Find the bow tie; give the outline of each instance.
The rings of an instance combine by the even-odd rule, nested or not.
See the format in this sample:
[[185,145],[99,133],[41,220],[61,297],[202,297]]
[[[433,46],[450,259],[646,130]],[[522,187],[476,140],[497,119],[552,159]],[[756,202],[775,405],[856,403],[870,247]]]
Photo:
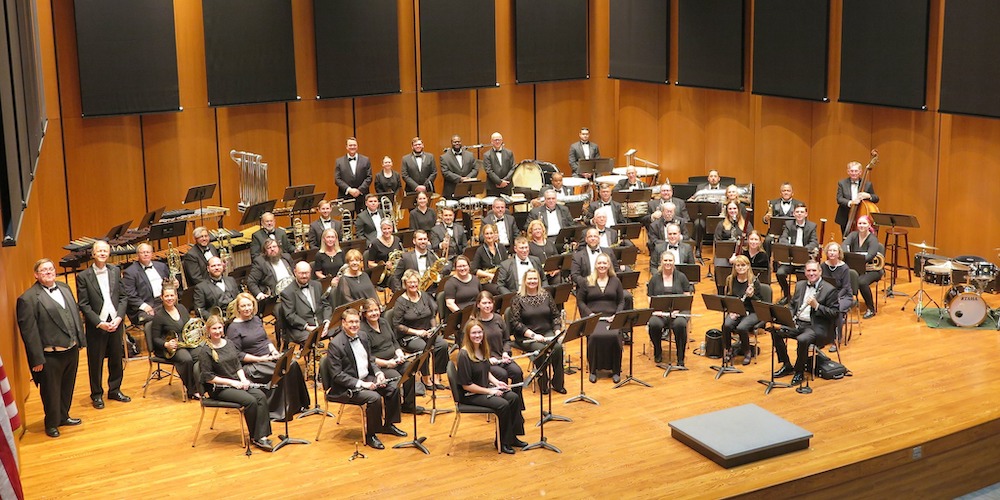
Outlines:
[[328,224],[332,223],[332,219],[322,219],[321,217],[320,222],[324,224]]
[[51,288],[47,287],[45,289],[50,293],[55,293],[58,291],[58,287],[57,285],[53,285]]
[[369,212],[369,215],[374,218],[376,216],[378,216],[378,212]]
[[804,224],[802,225],[798,225],[798,224],[795,226],[799,229],[804,229]]
[[308,283],[304,285],[299,285],[299,287],[301,290],[305,290],[309,289],[309,285]]
[[153,266],[151,265],[147,265],[149,266],[142,266],[142,267],[144,271],[147,270],[153,269]]
[[218,284],[223,283],[223,280],[221,279],[212,279],[212,281],[214,284]]
[[444,226],[446,230],[451,231],[453,230],[453,226],[446,226],[448,225]]
[[520,265],[529,265],[529,262],[527,261],[519,261],[520,263]]
[[420,158],[422,157],[422,153],[413,153],[413,157],[416,158]]
[[357,157],[350,157],[349,156],[348,161],[357,161]]
[[349,340],[349,342],[354,342],[359,340],[359,337],[357,336],[348,336]]
[[548,213],[553,213],[557,210],[554,208],[550,208],[552,209],[547,208]]
[[424,255],[418,255],[417,258],[421,259],[425,259],[427,258],[427,254],[422,254]]
[[603,235],[604,233],[605,235],[606,230],[600,230],[599,233]]
[[601,253],[599,249],[596,250],[592,249],[591,252],[594,255],[599,255],[597,254]]
[[678,248],[678,246],[676,245],[668,245],[668,249],[673,250],[677,250]]
[[585,142],[581,142],[582,145],[589,145],[589,141]]

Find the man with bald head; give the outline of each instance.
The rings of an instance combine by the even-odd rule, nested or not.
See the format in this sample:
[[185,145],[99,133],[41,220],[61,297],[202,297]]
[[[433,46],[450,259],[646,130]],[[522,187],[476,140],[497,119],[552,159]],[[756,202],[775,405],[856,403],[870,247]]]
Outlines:
[[483,161],[487,176],[487,196],[497,196],[501,194],[512,195],[512,178],[515,167],[514,155],[511,150],[504,147],[503,136],[498,132],[494,132],[491,137],[491,148],[483,156]]
[[212,257],[208,262],[208,271],[209,279],[203,281],[195,287],[193,302],[194,309],[203,319],[207,319],[212,313],[213,308],[219,307],[219,311],[225,312],[228,306],[240,292],[240,288],[234,278],[228,276],[224,276],[225,264],[219,257]]
[[309,334],[318,328],[325,332],[329,329],[332,312],[332,307],[328,296],[324,296],[322,286],[319,281],[311,279],[312,271],[310,264],[304,261],[300,261],[295,265],[294,272],[295,282],[284,289],[280,296],[282,324],[287,340],[300,345],[304,344]]
[[473,154],[465,149],[462,144],[462,139],[458,134],[451,137],[451,146],[440,157],[441,171],[444,182],[442,195],[447,199],[453,199],[456,185],[461,182],[468,182],[477,180],[479,173],[479,166]]
[[250,255],[251,261],[263,253],[263,249],[265,240],[270,239],[277,241],[282,252],[292,254],[295,250],[294,244],[292,244],[283,228],[277,227],[275,216],[270,212],[266,212],[261,216],[260,223],[260,229],[253,233],[250,244]]
[[123,320],[126,311],[127,299],[123,288],[120,270],[117,266],[108,263],[111,247],[106,241],[96,241],[92,247],[93,265],[80,273],[76,281],[79,308],[85,319],[85,330],[87,341],[87,353],[92,405],[97,409],[103,409],[105,405],[103,400],[104,392],[102,384],[104,359],[108,359],[108,398],[114,400],[127,403],[132,399],[120,391],[123,377],[123,358],[124,354],[123,341],[124,329]]

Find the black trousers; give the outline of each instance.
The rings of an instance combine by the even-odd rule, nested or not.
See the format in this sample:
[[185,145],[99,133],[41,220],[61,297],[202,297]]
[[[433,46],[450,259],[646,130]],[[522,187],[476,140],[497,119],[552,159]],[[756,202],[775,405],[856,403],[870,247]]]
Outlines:
[[[523,371],[515,361],[512,361],[508,364],[491,365],[489,369],[492,375],[499,380],[513,384],[524,382],[524,376]],[[518,396],[521,401],[520,409],[524,410],[523,399],[523,387],[517,387],[512,389]]]
[[783,329],[776,332],[772,332],[772,341],[779,361],[784,364],[791,364],[788,353],[785,339],[795,339],[797,342],[797,356],[794,366],[795,373],[804,373],[805,368],[804,364],[808,356],[808,348],[810,344],[814,344],[820,348],[828,343],[828,339],[821,336],[814,330],[810,324],[796,321],[797,329]]
[[39,384],[39,389],[45,415],[45,428],[57,428],[60,423],[69,418],[79,361],[79,349],[75,347],[65,351],[44,353],[45,362],[39,376],[34,377]]
[[789,299],[791,296],[790,285],[787,276],[796,273],[797,269],[802,269],[801,267],[788,264],[783,264],[778,266],[775,275],[780,287],[782,291],[782,296]]
[[738,334],[744,354],[750,354],[749,336],[749,332],[759,321],[756,313],[751,313],[746,316],[734,319],[727,313],[722,327],[724,344],[727,350],[730,350],[732,345],[731,334],[734,330]]
[[[384,387],[380,387],[373,390],[361,389],[354,392],[352,394],[329,398],[331,402],[344,403],[356,405],[366,405],[366,437],[373,435],[384,430],[390,425],[401,421],[400,397],[397,385],[393,382]],[[383,418],[383,405],[385,409],[384,421]],[[374,377],[368,377],[370,381],[374,381]]]
[[268,437],[272,434],[267,398],[260,389],[243,390],[230,387],[214,389],[212,397],[219,400],[238,404],[244,408],[245,419],[252,439],[256,440]]
[[[550,382],[549,377],[550,369],[552,374],[551,381],[552,388],[561,389],[565,389],[564,376],[564,360],[563,345],[560,343],[554,347],[550,357],[549,364],[550,368],[542,372],[539,377],[539,384],[541,389],[544,390],[548,388]],[[525,341],[522,339],[517,339],[517,343],[522,350],[529,352],[542,349],[546,344],[545,342],[529,341]],[[534,363],[536,369],[543,360],[535,358]]]
[[867,271],[859,276],[858,281],[859,291],[863,298],[868,310],[875,311],[874,301],[870,285],[882,278],[884,274],[884,270],[882,271]]
[[647,326],[650,339],[652,343],[654,352],[654,356],[662,356],[662,346],[661,342],[665,331],[669,328],[673,332],[676,345],[677,361],[684,362],[688,339],[687,326],[688,322],[687,318],[682,317],[674,318],[667,318],[656,316],[652,316],[649,321]]
[[101,397],[104,393],[102,385],[104,358],[107,358],[108,370],[108,394],[119,392],[123,377],[123,360],[124,352],[123,343],[124,325],[120,325],[116,332],[109,332],[96,328],[88,328],[86,333],[87,343],[87,358],[91,398]]
[[[448,361],[448,342],[439,336],[435,341],[432,354],[434,365],[434,373],[440,375],[446,373]],[[405,352],[410,353],[422,351],[426,346],[426,342],[423,338],[415,337],[407,341],[401,342],[401,346]],[[420,369],[424,375],[429,376],[430,374],[429,363],[425,363]]]
[[510,445],[516,440],[518,435],[524,435],[524,419],[520,410],[522,404],[518,395],[512,391],[503,392],[503,397],[489,396],[480,394],[470,395],[465,395],[461,398],[461,402],[466,404],[490,408],[497,417],[500,424],[501,444]]
[[195,367],[197,356],[197,349],[178,348],[174,355],[170,360],[176,369],[189,397],[196,393],[201,393],[200,384],[196,381],[195,374]]

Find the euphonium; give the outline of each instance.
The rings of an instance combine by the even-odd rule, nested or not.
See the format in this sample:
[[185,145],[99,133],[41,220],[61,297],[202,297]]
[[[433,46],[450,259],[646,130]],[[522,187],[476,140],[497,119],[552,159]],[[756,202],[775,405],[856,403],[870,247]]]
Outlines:
[[393,227],[393,233],[397,232],[397,224],[396,213],[393,209],[393,204],[391,199],[387,196],[382,196],[380,200],[382,216],[384,218],[388,218],[392,221]]
[[430,288],[430,286],[439,282],[441,277],[441,273],[447,263],[447,260],[443,258],[438,258],[425,272],[421,278],[419,284],[420,291],[425,291]]
[[884,266],[884,257],[881,253],[877,253],[870,263],[866,263],[865,267],[866,271],[881,271]]
[[341,213],[341,220],[343,228],[343,234],[340,241],[350,241],[355,239],[354,234],[354,223],[353,218],[350,212],[342,207],[338,207]]
[[[196,317],[192,317],[184,326],[179,337],[176,332],[169,332],[164,339],[168,342],[177,339],[177,348],[195,348],[204,344],[208,339],[204,321]],[[165,353],[168,359],[173,357],[176,351],[168,348]]]
[[293,219],[293,232],[295,251],[298,252],[304,250],[307,244],[306,231],[305,227],[301,218],[297,217]]
[[385,263],[385,266],[382,274],[376,284],[380,283],[384,283],[385,279],[393,274],[395,268],[401,259],[403,252],[400,250],[392,250],[390,253]]

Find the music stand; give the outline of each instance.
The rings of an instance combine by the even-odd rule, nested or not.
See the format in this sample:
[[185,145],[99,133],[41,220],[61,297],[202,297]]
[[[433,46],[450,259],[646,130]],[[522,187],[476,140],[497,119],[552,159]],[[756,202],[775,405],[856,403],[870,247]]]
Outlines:
[[399,230],[394,234],[400,239],[401,245],[404,249],[408,248],[412,248],[414,246],[413,241],[415,230],[411,229],[407,229],[403,230]]
[[[635,309],[616,313],[608,328],[612,330],[618,330],[633,329],[637,326],[646,326],[652,315],[653,309]],[[652,387],[651,385],[633,376],[634,349],[633,348],[634,342],[629,342],[629,375],[619,382],[613,387],[616,389],[622,387],[630,382],[634,382],[647,387]]]
[[198,202],[199,206],[198,214],[201,214],[201,225],[204,226],[203,201],[212,198],[216,187],[216,183],[190,187],[187,192],[183,204]]
[[[416,207],[416,198],[419,193],[417,192],[410,193],[406,193],[401,197],[399,208],[407,212],[411,209]],[[430,197],[431,193],[426,193],[428,196],[428,205],[430,208]]]
[[308,185],[286,186],[282,199],[286,203],[290,201],[295,200],[305,195],[309,195],[315,193],[315,184],[306,184]]
[[395,291],[387,302],[386,301],[385,309],[393,308],[395,303],[400,295],[402,295],[406,290],[402,287]]
[[128,221],[118,225],[114,226],[110,229],[106,235],[106,240],[110,242],[119,238],[126,233],[130,226],[133,221],[129,219]]
[[[650,308],[655,311],[662,312],[672,311],[670,312],[691,311],[694,297],[695,296],[683,294],[674,294],[668,295],[654,296],[650,297]],[[671,351],[668,347],[667,365],[657,364],[657,366],[665,370],[662,376],[666,378],[671,371],[688,371],[687,366],[673,365]],[[665,323],[665,330],[670,331],[670,325]],[[668,315],[667,318],[674,319]]]
[[[564,344],[580,338],[580,359],[583,359],[583,339],[592,333],[600,319],[599,315],[593,314],[591,315],[574,321],[567,326],[563,339]],[[584,370],[581,367],[580,374],[580,394],[567,399],[564,404],[581,401],[596,405],[600,405],[598,401],[586,395],[584,389],[584,378],[583,374]]]
[[578,161],[578,173],[582,175],[586,173],[591,174],[591,179],[597,176],[611,173],[614,167],[614,158],[594,158],[590,159],[582,159]]
[[[540,396],[539,401],[540,419],[537,425],[540,427],[540,440],[524,447],[521,451],[527,451],[539,448],[561,453],[561,450],[548,442],[544,432],[544,426],[547,421],[554,420],[572,422],[572,419],[563,416],[555,415],[551,412],[552,404],[551,400],[553,391],[549,389],[548,393],[549,413],[544,410],[544,398]],[[538,352],[536,359],[537,363],[536,368],[527,375],[521,384],[526,385],[530,384],[532,380],[540,375],[544,371],[548,374],[550,381],[552,376],[551,367],[551,359],[553,351],[560,342],[562,334],[557,334]]]
[[630,271],[628,272],[620,272],[616,273],[617,278],[618,277],[622,284],[623,289],[629,290],[635,289],[638,285],[638,281],[640,276],[640,271]]
[[775,238],[779,238],[783,233],[786,222],[793,221],[795,220],[794,217],[772,216],[770,220],[768,229],[767,234],[772,236]]
[[173,221],[175,222],[158,223],[151,226],[148,235],[148,241],[157,241],[170,238],[178,238],[186,234],[186,221]]
[[683,273],[688,279],[692,283],[699,283],[701,280],[701,267],[697,264],[675,264],[675,268]]
[[582,238],[588,226],[576,225],[575,226],[565,227],[561,228],[558,234],[556,235],[555,244],[558,249],[561,245],[564,249],[567,242],[579,242]]
[[472,181],[464,181],[456,183],[453,197],[459,199],[469,197],[477,197],[485,194],[485,181],[477,179]]
[[331,315],[330,324],[333,327],[339,327],[344,313],[349,309],[360,310],[360,307],[366,302],[367,298],[362,298],[339,306],[334,309]]
[[[890,232],[894,232],[895,227],[914,228],[921,227],[918,220],[915,215],[874,212],[870,214],[876,225],[885,225],[890,227]],[[885,291],[887,297],[903,296],[907,296],[907,294],[895,291],[894,287],[896,283],[898,269],[896,256],[897,252],[896,246],[893,246],[893,255],[891,260],[893,263],[889,286]],[[888,247],[888,232],[887,234],[885,247]],[[886,260],[889,261],[889,255],[885,255]],[[888,254],[888,248],[882,249]]]
[[324,191],[320,193],[312,193],[303,195],[296,198],[291,210],[293,214],[298,213],[309,212],[320,203],[319,202],[325,198],[326,194]]
[[547,274],[556,271],[562,271],[571,267],[572,261],[572,254],[558,254],[548,257],[543,264],[543,271]]
[[357,238],[355,239],[341,242],[341,249],[345,254],[352,249],[356,249],[363,253],[367,249],[368,245],[368,241],[363,238]]
[[496,305],[495,310],[496,308],[497,313],[503,315],[506,311],[511,305],[516,294],[516,292],[509,292],[511,293],[501,294],[494,296],[494,302]]
[[638,252],[638,247],[634,245],[629,245],[627,246],[620,246],[612,247],[612,251],[615,253],[615,257],[618,262],[619,266],[634,266],[637,260]]
[[334,206],[338,213],[340,213],[342,209],[347,211],[351,213],[355,213],[356,204],[356,200],[352,198],[346,198],[344,199],[339,199],[332,202]]
[[258,224],[261,217],[264,213],[272,212],[276,204],[276,200],[272,199],[247,207],[243,215],[239,224],[241,226],[257,223]]
[[150,228],[154,224],[158,223],[162,217],[162,214],[165,212],[166,208],[164,205],[151,211],[147,212],[139,222],[137,228],[141,229],[144,228]]
[[[302,352],[311,353],[311,363],[313,366],[313,374],[318,376],[318,341],[323,329],[321,325],[318,325],[308,336],[301,349]],[[335,416],[321,407],[318,401],[318,387],[321,377],[317,377],[314,381],[313,395],[314,407],[298,415],[296,418],[301,419],[315,414],[319,414],[330,418]]]
[[[452,413],[453,409],[438,409],[436,406],[436,384],[434,380],[435,373],[433,360],[428,360],[427,364],[430,369],[430,388],[431,408],[428,412],[430,416],[430,423],[434,423],[438,414]],[[431,330],[431,334],[425,338],[425,350],[433,350],[436,340],[446,325],[444,323],[440,323]]]
[[[290,444],[308,444],[311,442],[303,439],[291,438],[289,434],[289,411],[287,398],[289,390],[282,390],[282,403],[285,415],[284,422],[285,433],[279,435],[280,441],[273,446],[272,452],[275,452],[284,446]],[[294,354],[294,349],[287,349],[279,358],[276,363],[273,375],[268,385],[269,388],[276,388],[280,380],[286,375],[289,370],[291,365],[295,363]],[[317,407],[319,406],[317,400]]]
[[[787,306],[781,306],[771,303],[767,303],[755,300],[751,303],[759,320],[765,323],[771,323],[771,328],[764,328],[769,332],[777,334],[782,337],[782,341],[787,341],[788,337],[780,333],[781,328],[775,324],[787,327],[794,330],[796,327],[791,309]],[[774,377],[775,369],[775,347],[772,341],[770,380],[759,380],[757,382],[766,386],[765,395],[769,394],[772,389],[777,388],[791,388],[791,384],[776,382]]]
[[[723,322],[727,313],[734,313],[743,316],[747,314],[744,304],[739,298],[727,296],[710,294],[703,294],[702,296],[707,309],[723,313]],[[723,362],[721,366],[710,366],[710,368],[717,371],[715,379],[719,379],[724,373],[742,373],[741,370],[732,365],[733,358],[730,346],[723,355]]]
[[[433,343],[427,343],[424,349],[407,367],[400,379],[399,387],[403,387],[403,384],[408,383],[416,378],[416,374],[420,366],[424,364],[433,349]],[[405,442],[399,443],[393,446],[394,449],[400,448],[413,447],[418,449],[429,456],[429,451],[423,444],[427,437],[420,437],[417,428],[417,411],[412,412],[413,426],[413,439]]]

